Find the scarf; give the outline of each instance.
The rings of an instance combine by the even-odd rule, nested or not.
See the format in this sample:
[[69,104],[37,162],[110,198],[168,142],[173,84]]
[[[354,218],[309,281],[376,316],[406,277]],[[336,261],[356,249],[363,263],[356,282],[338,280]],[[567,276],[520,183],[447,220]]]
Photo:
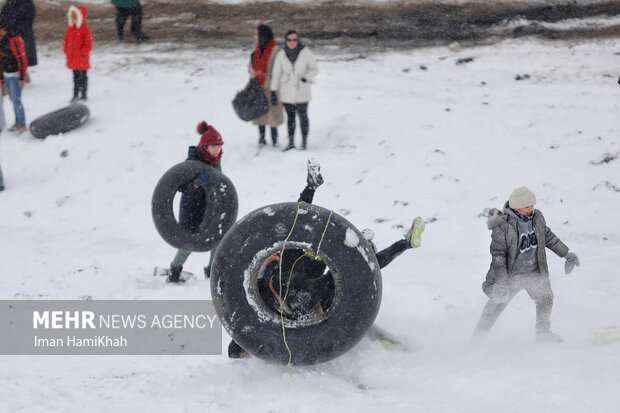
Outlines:
[[284,47],[285,52],[289,60],[294,64],[298,56],[301,51],[305,46],[303,44],[299,43],[294,49],[289,49],[288,47]]
[[261,72],[256,75],[261,87],[264,87],[265,80],[268,68],[268,64],[269,60],[272,50],[276,45],[275,39],[271,37],[271,40],[267,44],[262,53],[261,54],[261,49],[257,46],[254,53],[253,60],[253,69],[258,72]]
[[202,146],[199,146],[199,149],[205,162],[210,163],[208,164],[216,165],[220,163],[223,154],[223,150],[221,151],[217,157],[212,156],[208,151],[207,149]]

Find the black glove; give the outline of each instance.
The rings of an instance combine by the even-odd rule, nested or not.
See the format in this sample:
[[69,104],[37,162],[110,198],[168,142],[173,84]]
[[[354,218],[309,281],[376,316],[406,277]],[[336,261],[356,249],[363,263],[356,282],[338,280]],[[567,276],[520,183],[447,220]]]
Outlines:
[[579,260],[576,254],[573,253],[569,251],[565,257],[566,261],[565,262],[565,274],[567,274],[571,273],[575,266],[579,266],[580,264]]
[[300,80],[305,83],[307,82],[307,79],[304,77],[303,76]]
[[211,176],[209,172],[210,171],[205,171],[198,175],[193,182],[193,183],[195,187],[199,187],[208,184],[211,180]]
[[274,106],[278,105],[277,91],[271,91],[271,104]]

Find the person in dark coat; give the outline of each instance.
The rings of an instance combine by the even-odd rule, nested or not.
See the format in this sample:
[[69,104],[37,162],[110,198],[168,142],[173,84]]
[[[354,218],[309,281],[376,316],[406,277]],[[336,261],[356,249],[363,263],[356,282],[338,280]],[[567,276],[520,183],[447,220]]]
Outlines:
[[32,0],[7,0],[0,11],[0,27],[12,27],[22,38],[25,45],[25,49],[29,67],[37,66],[37,57],[35,39],[33,28],[33,23],[36,16],[36,9]]
[[[189,230],[196,230],[202,222],[206,205],[204,186],[209,184],[211,178],[209,172],[205,171],[197,177],[187,186],[179,189],[182,193],[180,202],[179,215],[179,224]],[[203,162],[221,172],[221,160],[223,153],[222,149],[223,141],[219,132],[212,126],[203,121],[197,125],[197,131],[201,136],[198,146],[189,146],[187,160],[193,160]],[[178,250],[170,265],[170,271],[167,282],[172,283],[181,283],[185,281],[181,276],[183,266],[192,251]],[[205,270],[205,276],[209,276],[210,268],[214,255],[215,246],[211,253],[209,265]]]
[[111,0],[111,2],[116,8],[116,15],[115,22],[119,41],[124,41],[124,27],[128,18],[131,17],[130,33],[135,37],[137,41],[141,42],[151,39],[148,35],[142,31],[142,8],[139,0]]

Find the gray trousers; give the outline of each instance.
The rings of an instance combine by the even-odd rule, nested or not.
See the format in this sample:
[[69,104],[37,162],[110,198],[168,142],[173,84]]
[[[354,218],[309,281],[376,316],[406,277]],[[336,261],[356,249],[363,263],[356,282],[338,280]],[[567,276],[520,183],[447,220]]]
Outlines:
[[[178,267],[183,268],[183,266],[192,252],[183,250],[177,250],[177,252],[171,263],[171,267]],[[217,249],[217,245],[213,247],[210,253],[210,257],[209,261],[208,266],[211,266],[214,258],[215,250]]]
[[504,302],[499,303],[490,298],[483,310],[479,321],[475,330],[475,334],[480,334],[489,331],[508,304],[513,297],[522,290],[525,289],[536,305],[536,333],[542,333],[550,331],[550,319],[554,297],[548,276],[537,273],[531,273],[529,274],[519,274],[513,275],[508,278],[509,288],[510,293],[508,299]]

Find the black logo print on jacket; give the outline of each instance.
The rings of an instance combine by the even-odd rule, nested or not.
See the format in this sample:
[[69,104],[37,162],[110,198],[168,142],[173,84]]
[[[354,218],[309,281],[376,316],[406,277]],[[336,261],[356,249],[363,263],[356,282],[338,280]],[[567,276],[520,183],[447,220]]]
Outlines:
[[520,234],[520,243],[519,248],[521,253],[537,248],[537,240],[536,235],[534,231],[532,231],[532,232]]

